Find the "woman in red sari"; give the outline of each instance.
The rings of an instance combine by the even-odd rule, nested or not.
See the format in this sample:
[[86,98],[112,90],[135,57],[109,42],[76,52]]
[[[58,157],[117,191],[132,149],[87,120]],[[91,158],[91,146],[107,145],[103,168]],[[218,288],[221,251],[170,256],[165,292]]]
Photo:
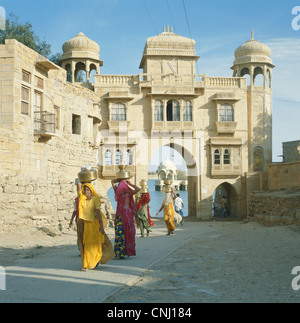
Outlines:
[[144,230],[146,230],[148,238],[150,232],[152,231],[150,227],[154,225],[151,219],[149,208],[150,196],[149,192],[146,192],[146,189],[143,193],[143,189],[141,190],[142,194],[137,205],[137,216],[139,221],[139,225],[141,233],[141,237],[144,237]]
[[[115,198],[117,202],[117,207],[115,221],[115,247],[114,245],[115,256],[120,259],[122,259],[127,255],[128,257],[136,255],[135,242],[135,233],[136,235],[135,225],[134,221],[136,212],[136,208],[133,197],[140,189],[140,188],[130,183],[129,179],[112,179],[112,185],[115,192]],[[115,185],[119,182],[118,186]]]

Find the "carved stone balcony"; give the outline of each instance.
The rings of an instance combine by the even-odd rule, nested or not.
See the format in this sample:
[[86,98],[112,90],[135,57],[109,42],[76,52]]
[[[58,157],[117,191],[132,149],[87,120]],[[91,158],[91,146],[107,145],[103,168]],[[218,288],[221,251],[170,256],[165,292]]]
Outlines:
[[55,135],[56,126],[55,121],[55,115],[56,114],[45,111],[36,111],[38,112],[34,112],[34,134],[37,135],[47,137],[51,137]]
[[218,134],[229,134],[233,135],[234,134],[236,130],[237,122],[229,121],[225,121],[221,122],[216,122],[216,126]]
[[109,130],[113,131],[115,133],[125,133],[127,134],[130,123],[130,121],[107,121],[108,126]]

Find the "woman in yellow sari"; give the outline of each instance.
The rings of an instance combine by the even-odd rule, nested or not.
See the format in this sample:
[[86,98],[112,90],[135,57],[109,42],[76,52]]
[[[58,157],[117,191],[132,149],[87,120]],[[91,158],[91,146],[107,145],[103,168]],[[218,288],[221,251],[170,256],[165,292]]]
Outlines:
[[103,264],[114,258],[114,253],[112,245],[104,230],[107,224],[107,220],[100,209],[101,201],[92,184],[88,183],[80,184],[77,186],[79,197],[79,213],[77,227],[77,234],[82,263],[82,271],[95,268],[99,263]]
[[165,197],[161,207],[157,213],[156,216],[163,210],[164,210],[164,219],[167,227],[167,231],[168,231],[167,235],[174,234],[175,226],[174,209],[173,204],[173,200],[177,197],[174,192],[172,188],[171,191],[169,191],[165,193]]

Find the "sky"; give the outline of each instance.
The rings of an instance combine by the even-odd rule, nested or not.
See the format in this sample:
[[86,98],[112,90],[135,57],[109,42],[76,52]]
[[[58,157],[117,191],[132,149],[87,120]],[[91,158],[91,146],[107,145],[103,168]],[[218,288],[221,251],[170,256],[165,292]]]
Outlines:
[[[100,45],[100,58],[104,63],[100,74],[115,74],[132,75],[140,73],[139,65],[147,38],[162,33],[164,26],[173,26],[173,31],[182,36],[193,38],[196,42],[196,52],[200,57],[197,64],[197,73],[209,76],[232,76],[232,67],[234,59],[234,52],[238,47],[251,38],[251,30],[254,29],[254,37],[271,48],[273,64],[277,67],[273,70],[273,162],[282,162],[282,142],[300,140],[300,0],[159,0],[25,0],[0,0],[0,4],[5,10],[7,16],[11,12],[23,22],[29,21],[39,38],[49,43],[53,54],[61,52],[63,43],[82,32]],[[174,158],[167,149],[159,154],[163,158]],[[180,159],[175,151],[174,156],[178,163],[184,164]]]

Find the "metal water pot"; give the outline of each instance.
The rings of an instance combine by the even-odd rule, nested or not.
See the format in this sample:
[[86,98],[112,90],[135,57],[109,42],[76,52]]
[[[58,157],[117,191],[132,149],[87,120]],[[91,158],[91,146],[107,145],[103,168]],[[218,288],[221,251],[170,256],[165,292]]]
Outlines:
[[82,168],[80,172],[78,174],[78,178],[81,183],[86,183],[91,182],[97,179],[98,175],[97,171],[96,169]]

